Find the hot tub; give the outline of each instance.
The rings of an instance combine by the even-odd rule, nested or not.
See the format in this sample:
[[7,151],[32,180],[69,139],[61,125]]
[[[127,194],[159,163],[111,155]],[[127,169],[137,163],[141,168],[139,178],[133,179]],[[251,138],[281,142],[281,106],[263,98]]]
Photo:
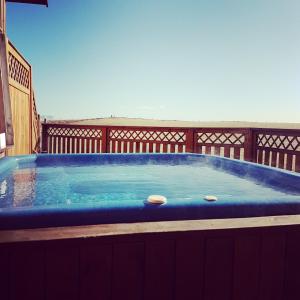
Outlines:
[[[0,229],[12,229],[122,223],[211,219],[237,218],[300,214],[300,174],[293,173],[251,163],[218,157],[195,154],[86,154],[84,155],[39,155],[5,158],[0,161]],[[147,203],[147,197],[154,194],[162,195],[167,198],[167,203],[160,205]],[[207,195],[216,197],[218,201],[205,201]]]

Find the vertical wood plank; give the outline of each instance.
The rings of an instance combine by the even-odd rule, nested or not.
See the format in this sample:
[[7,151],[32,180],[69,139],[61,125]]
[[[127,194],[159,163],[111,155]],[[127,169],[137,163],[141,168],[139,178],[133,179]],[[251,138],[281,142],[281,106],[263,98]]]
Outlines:
[[128,142],[126,141],[124,141],[123,152],[123,153],[127,153],[128,151]]
[[11,252],[8,246],[4,245],[0,245],[0,299],[10,299],[9,287],[10,283],[10,252]]
[[48,144],[49,148],[49,152],[50,154],[54,152],[52,150],[53,142],[52,144],[53,138],[51,135],[49,138],[49,146]]
[[130,243],[118,243],[114,245],[113,256],[113,267],[112,290],[112,299],[117,300],[126,298],[131,300],[142,299],[143,291],[143,283],[144,265],[144,244],[139,242],[134,242]]
[[168,240],[152,241],[150,240],[146,242],[145,283],[144,300],[150,300],[154,299],[159,300],[169,300],[173,299],[174,289],[173,291],[175,276],[175,244],[173,240]]
[[284,153],[279,152],[279,163],[278,167],[283,169],[284,167]]
[[284,279],[285,253],[285,237],[284,233],[274,234],[267,233],[263,235],[262,241],[261,260],[260,292],[259,300],[282,300],[283,295]]
[[61,152],[61,147],[62,139],[63,138],[59,137],[57,139],[57,153],[60,154]]
[[44,250],[42,247],[26,245],[19,245],[13,249],[11,258],[11,283],[10,287],[11,291],[11,300],[25,299],[36,300],[40,300],[44,299],[44,292],[45,288],[44,275],[45,268],[44,267]]
[[240,148],[234,148],[234,159],[240,159]]
[[206,146],[205,150],[205,154],[210,155],[211,155],[211,146]]
[[261,149],[259,149],[257,163],[262,164],[263,162],[263,150]]
[[206,249],[205,251],[206,255],[205,259],[206,261],[204,277],[205,277],[204,284],[204,299],[207,300],[232,300],[232,286],[233,264],[233,240],[230,238],[224,237],[208,238],[206,244]]
[[91,139],[89,138],[87,138],[86,141],[86,153],[91,153],[90,150],[91,143]]
[[84,299],[95,300],[109,300],[111,296],[112,255],[112,245],[104,245],[91,244],[87,245],[82,245],[80,249],[80,300],[86,300]]
[[91,146],[91,153],[95,153],[95,144],[96,140],[94,138],[90,140]]
[[225,157],[229,158],[230,156],[230,147],[226,145],[225,147],[224,145],[224,157]]
[[184,145],[180,144],[178,146],[178,153],[183,153],[183,146]]
[[81,147],[80,145],[81,148],[80,153],[86,153],[85,150],[85,143],[86,139],[85,138],[81,138]]
[[289,154],[287,154],[287,156],[286,169],[291,171],[292,169],[293,155]]
[[62,139],[62,144],[61,153],[65,154],[66,152],[65,147],[66,139],[64,136]]
[[265,154],[264,165],[270,166],[269,165],[270,155],[270,151],[269,150],[265,150]]
[[135,142],[131,141],[129,143],[129,153],[133,153],[134,151],[134,143]]
[[[101,153],[101,140],[100,139],[96,139],[95,141],[96,145],[96,153]],[[109,152],[109,149],[106,150]]]
[[287,234],[286,247],[286,260],[285,285],[283,299],[286,300],[300,300],[300,288],[299,290],[300,282],[300,259],[299,255],[300,251],[300,232],[291,232]]
[[76,141],[77,142],[76,145],[76,153],[81,153],[81,147],[80,143],[82,143],[82,139],[81,138],[77,138]]
[[56,154],[57,152],[57,141],[58,139],[55,135],[52,139],[53,146],[52,144],[53,148],[53,153]]
[[149,142],[149,153],[153,153],[153,142]]
[[202,294],[203,290],[203,271],[205,262],[204,259],[204,242],[202,236],[197,238],[188,238],[178,239],[176,243],[176,271],[175,294],[175,299],[178,300],[197,300],[201,299]]
[[295,170],[296,172],[300,172],[300,154],[296,154],[295,166]]
[[71,149],[72,153],[75,153],[75,137],[71,137],[70,139],[71,143]]
[[108,128],[104,127],[102,129],[101,141],[102,141],[101,146],[101,150],[97,151],[98,153],[102,152],[100,153],[107,153],[109,152],[110,136],[110,132]]
[[277,159],[277,152],[273,151],[272,152],[271,165],[272,167],[276,167]]
[[171,144],[170,147],[170,151],[171,153],[175,153],[175,144]]
[[116,143],[113,139],[112,144],[112,152],[110,153],[115,153],[116,151],[115,150],[116,144],[114,143]]
[[145,140],[142,145],[142,153],[147,153],[147,143]]
[[214,155],[219,156],[220,156],[220,148],[217,144],[217,146],[215,146],[215,150]]
[[168,146],[165,142],[163,145],[163,153],[167,153],[168,151]]
[[74,300],[79,299],[79,250],[78,246],[64,245],[64,241],[60,242],[59,241],[60,247],[53,245],[47,247],[46,252],[46,300],[63,300],[70,299]]
[[234,260],[233,295],[232,299],[237,300],[243,299],[244,300],[249,300],[258,299],[259,291],[260,267],[260,241],[259,237],[255,236],[238,236],[235,241]]

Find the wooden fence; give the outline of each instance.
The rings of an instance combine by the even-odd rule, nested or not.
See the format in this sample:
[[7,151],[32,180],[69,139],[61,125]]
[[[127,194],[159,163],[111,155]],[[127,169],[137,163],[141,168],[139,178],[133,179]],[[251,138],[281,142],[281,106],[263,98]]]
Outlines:
[[107,127],[91,125],[79,125],[43,123],[42,151],[45,153],[183,153],[187,152],[192,153],[200,153],[212,155],[218,155],[231,158],[250,161],[293,171],[300,172],[300,130],[279,129],[237,128],[201,128],[145,127],[111,126]]
[[15,47],[9,41],[7,44],[7,51],[9,86],[10,101],[11,105],[13,129],[14,129],[14,145],[7,149],[6,154],[9,155],[17,155],[28,154],[39,151],[40,123],[39,117],[37,113],[34,95],[32,85],[32,71],[30,65]]

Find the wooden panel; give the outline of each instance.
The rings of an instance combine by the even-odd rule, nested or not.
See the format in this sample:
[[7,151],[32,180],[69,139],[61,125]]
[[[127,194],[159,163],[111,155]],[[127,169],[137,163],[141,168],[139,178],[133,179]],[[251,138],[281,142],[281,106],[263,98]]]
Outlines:
[[204,300],[232,300],[232,286],[233,264],[233,241],[231,238],[223,237],[207,238],[205,251],[206,255],[205,270],[204,275],[205,279],[204,288]]
[[233,285],[233,298],[231,299],[238,300],[242,299],[245,300],[252,300],[258,298],[259,290],[260,263],[260,241],[259,237],[255,236],[242,236],[236,238],[235,244],[234,257],[234,267],[233,274],[234,272]]
[[94,243],[93,244],[83,245],[80,250],[80,272],[81,276],[80,285],[80,300],[86,300],[84,299],[95,300],[106,300],[110,299],[111,295],[112,262],[112,245],[98,245]]
[[186,238],[178,239],[176,243],[176,271],[175,294],[175,299],[178,300],[197,300],[201,299],[202,294],[203,290],[203,279],[204,281],[203,271],[205,263],[204,252],[204,242],[201,236],[197,238]]
[[175,244],[173,240],[169,240],[151,241],[151,240],[146,242],[146,250],[145,283],[144,300],[150,300],[154,299],[159,300],[166,300],[173,299],[174,286],[175,274]]
[[299,290],[300,282],[300,255],[299,257],[300,249],[300,232],[292,232],[287,235],[286,250],[286,260],[285,287],[284,300],[300,300],[300,288]]
[[115,300],[124,299],[124,298],[132,300],[142,299],[143,294],[143,290],[144,258],[144,243],[136,243],[119,243],[114,245],[113,256],[113,267],[112,290],[112,299]]
[[10,254],[11,250],[8,246],[4,245],[0,245],[0,299],[9,299],[10,297],[9,291],[10,281]]
[[28,299],[33,300],[37,300],[44,299],[45,282],[44,281],[44,249],[40,247],[32,245],[24,245],[15,248],[12,252],[11,263],[11,280],[13,284],[10,287],[11,300]]
[[61,247],[55,246],[55,245],[47,247],[46,254],[46,300],[61,300],[70,299],[74,300],[79,298],[79,251],[78,247],[69,245],[62,243]]
[[31,111],[30,99],[30,95],[23,92],[12,86],[10,86],[10,95],[11,103],[12,117],[14,129],[14,146],[7,150],[7,155],[23,155],[31,153],[31,117],[30,115]]
[[281,233],[276,234],[267,232],[263,237],[262,242],[261,256],[260,295],[260,300],[282,300],[283,298],[284,277],[285,255],[285,235]]

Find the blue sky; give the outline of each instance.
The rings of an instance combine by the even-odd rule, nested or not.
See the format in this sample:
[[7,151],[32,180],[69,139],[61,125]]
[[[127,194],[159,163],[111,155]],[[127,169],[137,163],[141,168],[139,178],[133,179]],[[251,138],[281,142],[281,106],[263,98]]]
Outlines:
[[8,3],[8,34],[10,39],[32,64],[39,112],[43,115],[50,115],[56,118],[84,118],[116,116],[209,121],[220,120],[300,122],[300,0],[217,0],[213,1],[202,0],[49,0],[49,7]]

